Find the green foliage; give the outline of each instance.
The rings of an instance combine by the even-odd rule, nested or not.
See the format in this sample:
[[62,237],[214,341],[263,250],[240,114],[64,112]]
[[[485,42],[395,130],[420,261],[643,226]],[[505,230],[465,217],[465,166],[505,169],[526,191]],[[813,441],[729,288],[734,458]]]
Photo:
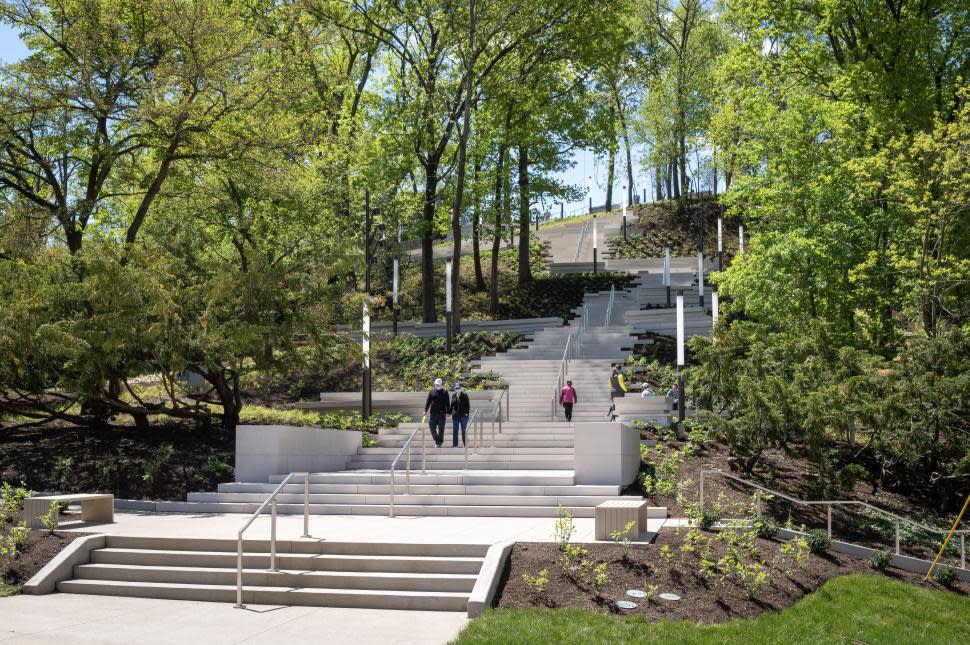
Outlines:
[[34,495],[34,491],[28,489],[22,480],[19,487],[5,481],[0,486],[0,502],[2,502],[2,508],[6,513],[11,514],[16,511],[23,510],[25,500]]
[[610,532],[610,539],[617,543],[621,544],[623,548],[623,558],[627,557],[630,546],[633,530],[636,524],[633,520],[626,524],[622,530],[617,530]]
[[892,562],[894,556],[889,550],[877,550],[872,554],[868,560],[869,567],[877,571],[881,572],[886,570]]
[[759,517],[754,522],[755,533],[761,538],[766,539],[773,539],[778,535],[780,528],[777,522],[769,517]]
[[868,476],[868,473],[864,466],[857,464],[847,464],[838,471],[836,475],[836,480],[839,490],[845,492],[851,492],[858,481]]
[[60,504],[55,500],[51,500],[47,513],[46,513],[38,518],[43,527],[48,530],[48,534],[52,534],[57,530],[59,523],[59,516],[61,509]]
[[66,490],[69,486],[73,471],[74,465],[74,459],[71,457],[61,457],[56,460],[52,468],[52,474],[57,481],[59,486],[62,490]]
[[831,548],[832,541],[825,530],[816,529],[815,530],[809,531],[806,538],[809,547],[812,553],[823,553]]
[[538,572],[536,576],[532,576],[528,574],[522,574],[523,581],[529,589],[533,596],[533,600],[536,601],[541,598],[545,591],[549,581],[548,574],[548,569],[544,568]]
[[945,586],[950,586],[956,581],[957,577],[956,570],[950,566],[942,564],[938,564],[934,569],[933,574],[933,579],[937,582]]
[[559,506],[557,509],[557,518],[554,525],[554,539],[560,551],[564,552],[569,544],[572,537],[576,530],[572,515],[563,507]]
[[0,532],[0,562],[10,566],[16,558],[20,548],[26,541],[31,531],[24,521],[16,525],[8,527],[5,533]]

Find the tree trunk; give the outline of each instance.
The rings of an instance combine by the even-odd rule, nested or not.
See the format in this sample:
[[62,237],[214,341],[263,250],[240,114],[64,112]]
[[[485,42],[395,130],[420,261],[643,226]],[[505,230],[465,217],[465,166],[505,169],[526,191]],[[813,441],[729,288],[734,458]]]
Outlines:
[[673,199],[679,200],[681,195],[678,174],[678,165],[675,157],[670,161],[670,172],[668,176],[668,196]]
[[480,241],[481,235],[481,200],[477,186],[480,177],[481,169],[481,159],[476,155],[474,166],[474,172],[476,188],[474,191],[474,204],[472,218],[472,232],[473,260],[475,276],[475,290],[480,293],[486,289],[486,284],[483,275],[481,259]]
[[489,296],[489,312],[494,315],[499,313],[498,284],[498,262],[503,230],[503,200],[504,168],[507,152],[507,147],[503,142],[499,147],[496,169],[495,194],[493,204],[494,214],[493,239],[491,258]]
[[[461,310],[459,285],[461,254],[462,222],[462,212],[467,160],[467,145],[471,124],[471,107],[474,57],[467,59],[465,94],[463,110],[463,121],[459,136],[456,185],[452,216],[453,245],[452,258],[452,329],[455,334],[460,333]],[[475,29],[476,25],[475,0],[470,0],[470,17],[468,47],[469,56],[473,56]]]
[[655,169],[655,184],[654,188],[655,192],[654,197],[654,201],[661,201],[663,198],[663,174],[662,166],[658,165]]
[[604,206],[605,212],[610,212],[612,209],[613,191],[615,168],[615,151],[614,146],[611,145],[608,155],[607,181],[605,202]]
[[520,283],[527,283],[533,280],[530,261],[530,227],[531,223],[530,210],[530,202],[528,164],[528,147],[520,143],[518,158],[519,218],[520,236],[518,258],[518,278]]
[[427,323],[436,321],[433,251],[433,229],[438,178],[437,172],[438,168],[436,160],[430,162],[426,168],[425,192],[423,210],[422,243],[422,321]]

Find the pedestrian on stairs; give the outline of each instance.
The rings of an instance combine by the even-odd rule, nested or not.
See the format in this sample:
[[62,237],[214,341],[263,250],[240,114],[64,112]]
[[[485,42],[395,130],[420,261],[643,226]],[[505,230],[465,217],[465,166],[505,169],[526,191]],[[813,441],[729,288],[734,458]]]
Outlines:
[[565,415],[567,422],[571,421],[573,408],[574,404],[578,403],[578,395],[572,384],[572,380],[567,380],[566,384],[561,390],[559,396],[559,401],[563,406]]
[[612,369],[610,380],[611,398],[616,397],[623,397],[628,390],[624,381],[623,374],[615,364]]
[[470,410],[470,401],[468,395],[462,391],[462,387],[460,383],[456,383],[454,387],[454,393],[451,398],[449,409],[452,417],[453,433],[453,447],[458,448],[458,439],[459,429],[460,427],[463,447],[466,443],[466,433],[469,420]]
[[442,379],[436,378],[434,382],[434,386],[427,396],[425,408],[425,413],[428,417],[430,430],[437,449],[443,445],[446,417],[449,411],[449,398],[447,393],[444,389]]

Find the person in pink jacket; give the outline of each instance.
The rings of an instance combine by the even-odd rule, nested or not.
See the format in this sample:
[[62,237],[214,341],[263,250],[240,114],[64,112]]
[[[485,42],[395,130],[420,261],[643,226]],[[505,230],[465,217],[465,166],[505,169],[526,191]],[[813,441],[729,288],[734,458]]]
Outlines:
[[559,397],[559,402],[563,405],[566,419],[567,421],[571,421],[573,405],[578,402],[578,395],[572,385],[572,381],[568,380],[565,386],[561,389]]

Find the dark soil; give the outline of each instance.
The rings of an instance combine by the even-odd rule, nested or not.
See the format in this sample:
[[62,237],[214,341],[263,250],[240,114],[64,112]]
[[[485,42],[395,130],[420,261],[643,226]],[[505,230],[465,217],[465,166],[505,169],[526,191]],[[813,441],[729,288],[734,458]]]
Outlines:
[[71,427],[47,427],[11,430],[0,428],[0,480],[16,483],[23,481],[31,490],[49,492],[109,492],[121,498],[161,500],[184,499],[188,491],[215,490],[218,483],[232,481],[234,458],[234,433],[217,427],[205,429],[191,425],[167,424],[140,430],[130,427],[105,427],[98,429]]
[[[11,562],[0,557],[0,582],[15,586],[19,586],[26,582],[61,551],[65,547],[74,540],[85,535],[81,533],[59,532],[51,534],[46,530],[31,530],[25,541],[18,550],[16,557]],[[13,524],[21,523],[22,518],[21,514],[16,514],[13,519]],[[0,527],[0,536],[5,536],[10,526]],[[62,521],[67,520],[68,516],[62,516]]]
[[[696,254],[700,225],[700,206],[696,201],[692,201],[686,213],[678,214],[676,202],[664,202],[648,204],[633,208],[638,218],[625,242],[621,235],[610,241],[612,258],[638,258],[663,257],[665,247],[669,247],[673,256],[688,256]],[[717,246],[717,218],[725,211],[717,202],[704,201],[704,244],[706,257],[715,257]],[[725,217],[722,233],[726,263],[736,252],[738,245],[738,221]]]
[[[820,587],[826,580],[853,572],[872,571],[864,560],[832,552],[809,556],[804,568],[791,567],[788,572],[774,570],[773,580],[752,598],[733,578],[709,579],[702,574],[697,554],[680,552],[686,530],[677,531],[664,529],[652,545],[632,545],[625,556],[621,545],[607,544],[586,544],[590,558],[598,562],[606,562],[609,581],[598,593],[564,574],[559,564],[560,553],[555,543],[517,543],[513,548],[502,586],[496,597],[496,605],[503,608],[525,608],[539,606],[554,608],[576,608],[613,613],[619,612],[612,603],[617,600],[632,600],[640,606],[626,613],[645,615],[648,620],[688,620],[700,623],[717,623],[787,607]],[[549,581],[544,594],[537,598],[521,578],[523,574],[534,576],[542,569],[547,569]],[[625,595],[627,589],[648,590],[649,585],[657,585],[656,593],[676,593],[682,601],[666,601],[655,595],[650,600],[632,598]],[[784,541],[757,539],[760,559],[771,562]],[[924,583],[921,576],[889,568],[886,575],[917,585],[946,589],[935,582]],[[948,589],[965,596],[970,592],[970,583],[960,582]],[[723,541],[715,540],[715,559],[727,551]],[[664,544],[670,547],[669,561],[660,550]]]

